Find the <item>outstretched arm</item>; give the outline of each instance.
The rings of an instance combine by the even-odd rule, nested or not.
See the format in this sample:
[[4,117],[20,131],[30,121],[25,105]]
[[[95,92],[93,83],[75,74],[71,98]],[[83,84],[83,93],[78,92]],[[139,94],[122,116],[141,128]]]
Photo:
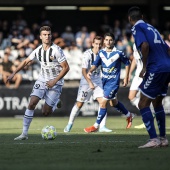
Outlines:
[[93,71],[96,70],[97,67],[94,65],[92,65],[92,66],[87,74],[87,78],[92,79],[90,77]]
[[19,65],[7,79],[7,80],[6,84],[8,81],[11,81],[13,77],[14,77],[16,73],[23,69],[27,64],[28,66],[28,62],[29,64],[32,60],[28,57],[23,61],[19,64]]

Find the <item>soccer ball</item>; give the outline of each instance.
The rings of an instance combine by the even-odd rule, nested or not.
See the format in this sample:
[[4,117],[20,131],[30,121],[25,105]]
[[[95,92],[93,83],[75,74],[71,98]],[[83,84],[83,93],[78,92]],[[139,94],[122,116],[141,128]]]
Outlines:
[[46,140],[51,140],[55,139],[57,135],[56,128],[53,126],[48,126],[48,125],[44,127],[43,128],[41,132],[42,138]]

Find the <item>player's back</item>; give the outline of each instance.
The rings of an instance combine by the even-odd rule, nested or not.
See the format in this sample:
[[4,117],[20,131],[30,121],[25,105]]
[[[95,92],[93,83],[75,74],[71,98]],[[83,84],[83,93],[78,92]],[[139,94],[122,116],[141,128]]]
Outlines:
[[[137,45],[137,46],[141,44],[143,42],[148,42],[149,46],[149,51],[147,65],[147,70],[150,72],[170,72],[170,57],[168,53],[168,48],[169,48],[166,43],[165,43],[161,37],[160,33],[157,30],[157,29],[152,26],[151,25],[144,22],[138,23],[135,27],[138,37],[135,37],[135,42]],[[138,33],[139,31],[139,35]],[[140,33],[141,31],[141,35]]]

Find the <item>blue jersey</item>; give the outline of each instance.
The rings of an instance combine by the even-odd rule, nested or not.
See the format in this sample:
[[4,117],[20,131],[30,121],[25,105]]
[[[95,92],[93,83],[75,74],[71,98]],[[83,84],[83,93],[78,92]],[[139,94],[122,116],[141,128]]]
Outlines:
[[109,86],[115,85],[115,84],[119,85],[120,79],[121,66],[121,62],[122,62],[126,65],[128,65],[130,64],[129,60],[123,52],[116,49],[116,47],[115,46],[111,52],[106,52],[106,49],[104,49],[100,50],[95,61],[93,62],[93,66],[94,64],[97,68],[100,64],[101,65],[102,73],[102,77],[103,85],[104,85],[108,82],[109,82]]
[[136,46],[139,51],[141,50],[140,48],[142,43],[146,41],[149,45],[149,50],[147,62],[147,67],[146,65],[147,72],[156,73],[166,72],[170,72],[170,57],[168,53],[168,46],[163,40],[161,37],[160,33],[158,32],[156,28],[155,28],[149,24],[145,23],[143,20],[139,20],[132,28],[132,32],[134,37]]

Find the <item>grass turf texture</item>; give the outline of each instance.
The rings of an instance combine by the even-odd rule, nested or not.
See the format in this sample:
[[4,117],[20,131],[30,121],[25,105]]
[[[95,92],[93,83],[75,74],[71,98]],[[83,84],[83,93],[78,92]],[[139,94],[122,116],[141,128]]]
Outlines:
[[[24,141],[13,141],[14,138],[21,134],[22,128],[22,119],[12,118],[0,118],[0,170],[28,170],[32,169],[41,170],[103,170],[145,170],[143,169],[155,170],[159,169],[164,170],[169,170],[169,165],[168,160],[170,160],[170,147],[163,148],[141,149],[136,148],[140,145],[145,144],[148,138],[148,135],[145,129],[135,129],[134,126],[141,124],[141,117],[137,117],[135,118],[131,129],[125,129],[126,125],[125,118],[112,116],[114,117],[108,117],[107,122],[107,127],[113,129],[113,132],[109,133],[98,133],[86,134],[83,130],[84,128],[93,124],[95,120],[95,117],[88,118],[84,117],[78,117],[70,133],[64,133],[63,130],[67,123],[68,119],[67,117],[63,118],[56,117],[34,118],[31,124],[29,132],[29,139]],[[56,127],[58,135],[55,140],[48,141],[41,139],[41,129],[46,125],[52,125]],[[170,141],[170,117],[167,116],[167,136]]]

